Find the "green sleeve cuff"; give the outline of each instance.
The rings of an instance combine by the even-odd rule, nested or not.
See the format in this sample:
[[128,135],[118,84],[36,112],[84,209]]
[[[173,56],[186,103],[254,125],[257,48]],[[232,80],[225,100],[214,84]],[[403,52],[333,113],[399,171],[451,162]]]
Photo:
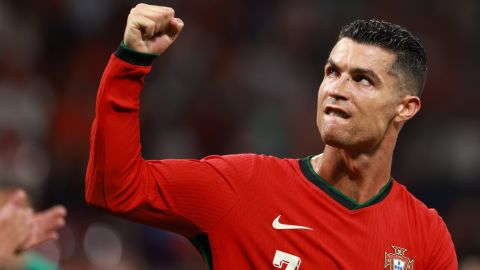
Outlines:
[[119,46],[115,53],[116,56],[126,62],[135,65],[146,66],[150,66],[155,58],[159,56],[161,54],[154,54],[139,52],[132,49],[126,46],[124,42],[122,41]]

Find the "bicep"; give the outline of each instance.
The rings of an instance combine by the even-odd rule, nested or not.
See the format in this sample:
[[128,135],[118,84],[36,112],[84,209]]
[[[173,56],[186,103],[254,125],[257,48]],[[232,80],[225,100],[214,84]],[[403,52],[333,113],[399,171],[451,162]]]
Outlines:
[[149,202],[155,209],[169,215],[193,224],[202,232],[206,232],[230,209],[246,190],[252,175],[254,158],[249,155],[233,155],[229,156],[212,156],[199,160],[177,159],[170,159],[155,161],[147,161],[143,173],[146,179],[151,179],[150,184],[144,187],[144,192]]

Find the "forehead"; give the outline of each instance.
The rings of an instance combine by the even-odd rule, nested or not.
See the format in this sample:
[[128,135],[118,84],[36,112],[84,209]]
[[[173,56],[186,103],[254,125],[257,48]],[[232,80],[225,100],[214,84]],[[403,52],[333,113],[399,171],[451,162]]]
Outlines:
[[388,50],[375,45],[362,44],[347,38],[343,38],[338,41],[331,51],[329,59],[336,63],[341,69],[349,69],[358,68],[369,69],[379,74],[384,74],[389,73],[392,65],[396,57],[394,53]]

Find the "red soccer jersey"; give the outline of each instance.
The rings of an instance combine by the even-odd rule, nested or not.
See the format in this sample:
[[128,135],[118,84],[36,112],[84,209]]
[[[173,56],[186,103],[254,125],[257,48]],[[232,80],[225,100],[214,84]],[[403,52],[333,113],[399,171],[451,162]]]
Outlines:
[[129,219],[181,234],[189,238],[201,252],[209,268],[219,270],[246,269],[320,269],[340,269],[453,270],[458,268],[453,243],[444,223],[435,210],[428,208],[407,191],[405,187],[391,179],[377,195],[365,204],[359,205],[328,184],[311,168],[310,159],[282,159],[270,156],[246,154],[207,157],[200,160],[170,159],[152,161],[141,158],[139,123],[139,98],[144,78],[150,71],[149,56],[136,54],[121,47],[111,58],[100,83],[96,107],[96,117],[92,127],[91,150],[86,180],[86,198],[89,203]]

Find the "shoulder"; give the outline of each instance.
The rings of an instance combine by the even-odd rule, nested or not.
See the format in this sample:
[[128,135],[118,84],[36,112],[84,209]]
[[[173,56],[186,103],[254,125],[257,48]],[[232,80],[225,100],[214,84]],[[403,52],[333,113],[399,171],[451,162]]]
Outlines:
[[267,172],[270,174],[281,174],[287,172],[285,171],[295,172],[299,170],[298,159],[292,158],[284,158],[268,155],[248,153],[244,153],[242,154],[218,155],[212,155],[204,157],[201,161],[206,163],[214,167],[219,170],[225,170],[234,171],[239,173],[252,175],[261,174]]
[[442,219],[436,210],[427,206],[426,204],[417,198],[403,185],[396,181],[394,181],[394,186],[395,184],[397,190],[397,194],[401,199],[402,203],[407,209],[411,218],[416,219],[414,220],[420,219],[419,222],[425,223],[427,226],[432,224],[432,222],[439,223],[444,223]]
[[410,228],[423,236],[425,259],[432,268],[430,269],[456,269],[456,255],[452,239],[445,222],[435,209],[430,208],[408,191],[406,187],[395,181],[397,191],[397,195],[401,198],[401,204],[403,204],[407,213]]
[[291,158],[282,158],[274,156],[268,155],[249,153],[244,153],[240,154],[218,155],[210,155],[200,159],[205,162],[211,162],[216,163],[214,162],[224,163],[232,165],[239,165],[243,164],[248,165],[253,165],[262,164],[260,165],[285,166],[293,165],[297,164],[299,159]]

